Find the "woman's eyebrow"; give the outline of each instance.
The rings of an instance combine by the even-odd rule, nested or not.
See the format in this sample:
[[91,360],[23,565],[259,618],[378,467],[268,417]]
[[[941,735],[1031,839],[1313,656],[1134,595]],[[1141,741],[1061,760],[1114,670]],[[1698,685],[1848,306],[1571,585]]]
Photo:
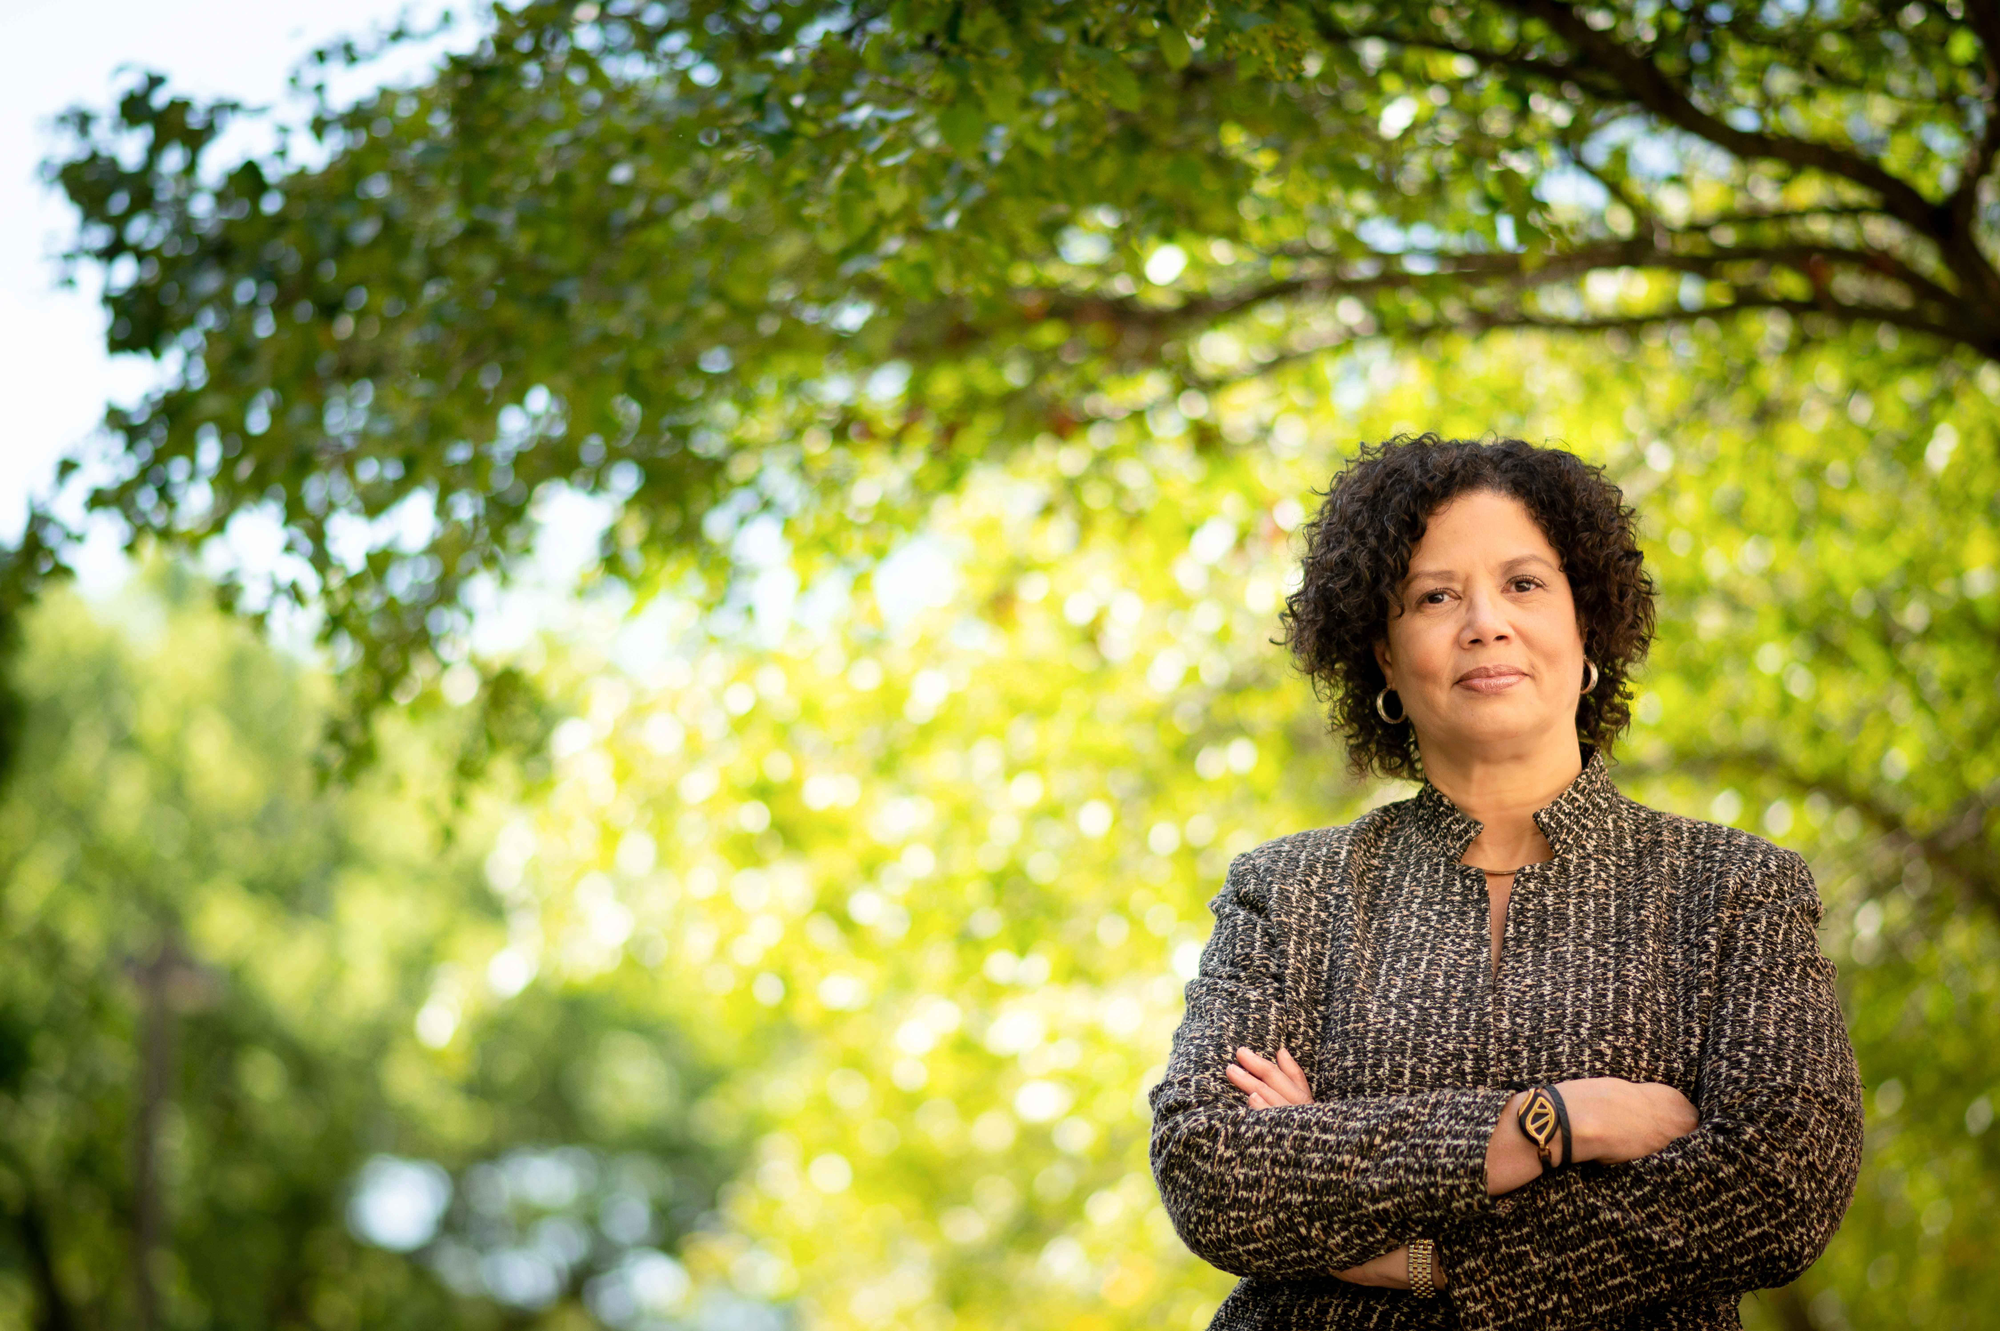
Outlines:
[[[1407,586],[1418,581],[1426,579],[1446,579],[1455,575],[1455,570],[1439,569],[1412,570],[1406,576],[1402,585]],[[1543,557],[1532,553],[1528,553],[1511,557],[1500,566],[1504,569],[1527,563],[1535,563],[1551,569],[1556,567]]]

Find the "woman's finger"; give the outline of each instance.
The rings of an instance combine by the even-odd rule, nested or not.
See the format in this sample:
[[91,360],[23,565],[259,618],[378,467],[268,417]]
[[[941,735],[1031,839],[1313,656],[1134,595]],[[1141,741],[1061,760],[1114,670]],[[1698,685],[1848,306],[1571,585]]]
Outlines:
[[1312,1100],[1309,1083],[1304,1073],[1287,1049],[1281,1048],[1279,1052],[1279,1064],[1293,1079],[1303,1096],[1302,1103],[1310,1103]]
[[1248,1095],[1253,1095],[1265,1089],[1264,1083],[1242,1068],[1232,1064],[1226,1070],[1231,1083],[1239,1090]]
[[1289,1081],[1289,1077],[1279,1065],[1247,1048],[1239,1048],[1238,1059],[1251,1074],[1275,1089],[1283,1086]]
[[1226,1067],[1226,1074],[1234,1084],[1247,1091],[1253,1089],[1261,1083],[1255,1076],[1237,1064],[1231,1064]]
[[1276,1066],[1246,1050],[1239,1050],[1238,1056],[1239,1062],[1228,1065],[1231,1071],[1264,1084],[1275,1086],[1283,1079],[1283,1074]]
[[1288,1052],[1281,1049],[1281,1057],[1291,1064],[1293,1071],[1288,1072],[1284,1066],[1265,1058],[1246,1048],[1239,1048],[1238,1057],[1249,1072],[1268,1088],[1276,1102],[1290,1104],[1311,1103],[1312,1098],[1303,1073],[1298,1071],[1296,1062],[1290,1060]]
[[1257,1059],[1261,1067],[1239,1066],[1231,1062],[1232,1081],[1247,1091],[1261,1090],[1274,1102],[1284,1106],[1299,1100],[1287,1076],[1269,1059]]
[[[1263,1107],[1268,1104],[1287,1103],[1286,1099],[1275,1090],[1242,1069],[1232,1064],[1229,1069],[1232,1082],[1240,1090],[1250,1096],[1253,1107]],[[1259,1104],[1260,1096],[1264,1104]]]

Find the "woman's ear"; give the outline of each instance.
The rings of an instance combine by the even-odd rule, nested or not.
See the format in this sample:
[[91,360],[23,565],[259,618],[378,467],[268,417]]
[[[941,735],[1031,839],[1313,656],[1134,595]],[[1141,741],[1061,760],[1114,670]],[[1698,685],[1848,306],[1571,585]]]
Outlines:
[[1389,668],[1391,663],[1387,641],[1383,638],[1379,638],[1372,644],[1375,658],[1386,680],[1389,676]]

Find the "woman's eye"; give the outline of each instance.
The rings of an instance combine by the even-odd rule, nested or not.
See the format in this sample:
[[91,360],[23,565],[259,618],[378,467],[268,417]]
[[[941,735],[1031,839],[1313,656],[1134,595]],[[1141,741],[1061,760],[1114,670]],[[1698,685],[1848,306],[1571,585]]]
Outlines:
[[1524,584],[1531,588],[1539,585],[1538,580],[1530,577],[1523,577],[1513,580],[1514,584],[1517,588]]

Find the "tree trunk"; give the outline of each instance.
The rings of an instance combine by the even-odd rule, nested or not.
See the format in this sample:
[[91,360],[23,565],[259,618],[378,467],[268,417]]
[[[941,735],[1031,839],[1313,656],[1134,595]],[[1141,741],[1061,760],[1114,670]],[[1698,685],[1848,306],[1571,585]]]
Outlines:
[[158,1170],[158,1141],[160,1122],[170,1091],[173,1026],[169,987],[184,961],[171,939],[162,942],[154,958],[135,970],[141,992],[140,1083],[134,1146],[132,1264],[136,1331],[155,1331],[159,1325],[158,1298],[153,1265],[163,1234],[163,1208]]

